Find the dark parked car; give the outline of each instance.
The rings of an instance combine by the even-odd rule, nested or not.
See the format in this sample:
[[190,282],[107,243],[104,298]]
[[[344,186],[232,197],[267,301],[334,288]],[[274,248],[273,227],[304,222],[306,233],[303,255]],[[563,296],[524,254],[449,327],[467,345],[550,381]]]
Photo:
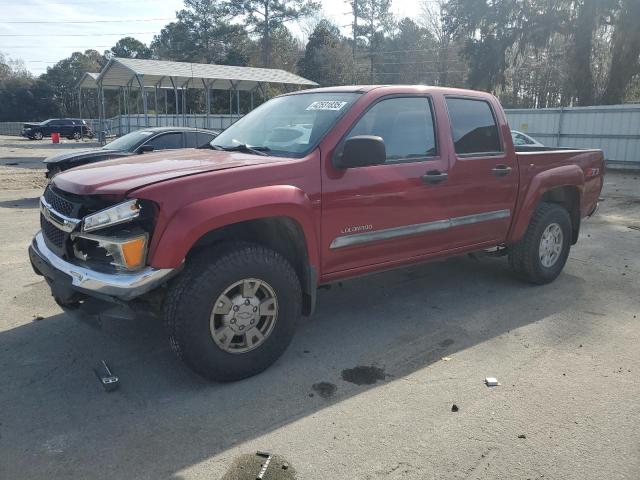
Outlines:
[[59,133],[61,137],[78,140],[83,137],[94,138],[94,133],[84,120],[80,119],[70,119],[51,119],[38,123],[27,123],[23,124],[22,136],[30,139],[41,140],[45,137],[50,137],[53,132]]
[[46,177],[50,178],[57,173],[71,168],[90,163],[154,151],[174,149],[208,147],[210,142],[221,132],[210,130],[206,130],[184,127],[159,127],[139,130],[130,133],[116,139],[101,148],[88,150],[68,152],[49,157],[44,160],[47,168]]

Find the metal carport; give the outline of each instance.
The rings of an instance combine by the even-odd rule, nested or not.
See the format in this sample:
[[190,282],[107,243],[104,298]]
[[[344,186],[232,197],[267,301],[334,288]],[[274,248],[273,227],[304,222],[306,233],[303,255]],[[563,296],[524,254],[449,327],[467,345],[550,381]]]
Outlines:
[[268,84],[280,84],[286,89],[304,86],[313,87],[319,84],[284,70],[247,67],[154,60],[119,58],[115,57],[110,59],[97,77],[92,73],[85,74],[79,85],[80,92],[84,88],[91,88],[92,83],[99,90],[100,122],[104,122],[105,111],[104,104],[104,90],[116,88],[122,90],[127,106],[127,96],[133,88],[138,88],[141,93],[145,124],[148,124],[148,106],[147,91],[153,88],[156,116],[158,112],[158,89],[170,89],[174,91],[176,114],[179,110],[178,92],[182,90],[182,114],[185,114],[186,102],[184,92],[190,88],[205,90],[207,123],[211,110],[211,90],[228,90],[230,97],[230,114],[233,114],[233,95],[236,95],[236,113],[240,114],[239,91],[246,91],[251,93],[251,109],[254,102],[254,93],[259,92],[266,98]]

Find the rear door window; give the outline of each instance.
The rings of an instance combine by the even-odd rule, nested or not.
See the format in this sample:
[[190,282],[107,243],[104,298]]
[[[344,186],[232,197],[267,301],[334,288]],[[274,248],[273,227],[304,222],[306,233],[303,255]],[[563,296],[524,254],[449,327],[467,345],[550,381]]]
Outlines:
[[154,151],[161,150],[173,149],[177,149],[182,148],[182,133],[178,132],[174,132],[160,135],[145,143],[154,147]]
[[449,114],[455,150],[458,155],[469,155],[498,154],[504,152],[500,140],[497,123],[489,103],[483,100],[463,98],[447,97],[446,102]]
[[210,143],[215,137],[214,135],[203,132],[185,132],[185,148],[196,148],[201,147]]
[[431,106],[429,99],[423,97],[403,98],[391,98],[378,102],[364,114],[349,133],[346,138],[362,135],[372,135],[381,137],[385,143],[386,155],[386,163],[417,160],[436,155],[436,149],[435,134]]

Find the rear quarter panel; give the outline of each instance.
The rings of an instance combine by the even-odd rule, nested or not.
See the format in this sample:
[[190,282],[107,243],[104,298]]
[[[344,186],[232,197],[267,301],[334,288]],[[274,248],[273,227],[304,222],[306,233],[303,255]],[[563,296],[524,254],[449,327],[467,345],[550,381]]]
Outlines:
[[592,211],[596,204],[603,186],[604,164],[604,157],[601,150],[559,150],[540,152],[520,152],[516,154],[519,165],[520,184],[517,202],[515,220],[506,243],[514,243],[523,237],[535,209],[545,192],[562,186],[576,186],[579,192],[581,218],[585,217]]

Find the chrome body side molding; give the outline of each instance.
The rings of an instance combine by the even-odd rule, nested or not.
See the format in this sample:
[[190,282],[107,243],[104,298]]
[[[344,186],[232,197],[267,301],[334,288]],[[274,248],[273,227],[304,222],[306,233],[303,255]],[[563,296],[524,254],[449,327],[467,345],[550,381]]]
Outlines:
[[331,242],[330,249],[342,248],[355,245],[407,236],[412,236],[433,231],[443,230],[476,223],[495,220],[510,217],[510,210],[505,209],[496,211],[482,213],[423,223],[391,228],[380,230],[341,236],[337,237]]

